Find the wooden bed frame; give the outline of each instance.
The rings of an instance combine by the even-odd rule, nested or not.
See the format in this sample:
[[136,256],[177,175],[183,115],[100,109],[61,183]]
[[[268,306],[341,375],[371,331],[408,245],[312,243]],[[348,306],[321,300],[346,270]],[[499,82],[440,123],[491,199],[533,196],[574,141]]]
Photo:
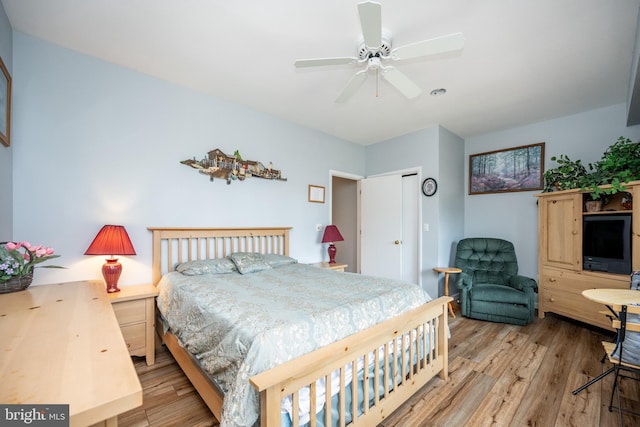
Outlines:
[[[325,378],[330,389],[331,373],[339,370],[341,379],[338,409],[341,419],[341,425],[345,425],[345,366],[350,365],[355,369],[358,360],[388,367],[394,371],[407,372],[396,386],[388,387],[388,374],[375,371],[372,380],[377,391],[379,385],[384,384],[384,396],[369,396],[368,387],[364,387],[364,396],[357,396],[358,388],[352,387],[352,402],[358,402],[358,397],[373,404],[364,404],[364,412],[352,423],[360,425],[375,425],[382,421],[432,378],[438,375],[444,379],[448,379],[448,304],[451,297],[440,297],[416,309],[345,338],[339,341],[252,377],[250,381],[260,393],[260,412],[261,426],[280,426],[281,420],[280,402],[283,397],[292,396],[294,409],[298,404],[298,390],[310,386],[311,407],[315,407],[315,380]],[[193,260],[225,257],[234,252],[253,252],[289,255],[289,227],[243,228],[171,228],[149,227],[153,235],[153,263],[152,272],[153,284],[157,285],[163,274],[173,270],[178,263]],[[164,331],[159,320],[156,324],[160,337],[217,419],[221,419],[223,396],[219,389],[199,367],[190,353],[182,348],[173,334]],[[389,344],[399,338],[410,360],[415,360],[417,354],[426,355],[410,367],[404,366],[394,357],[389,357]],[[432,331],[432,350],[426,339],[418,339],[426,329]],[[293,426],[299,426],[298,411],[294,411]],[[331,414],[331,402],[328,398],[326,414]],[[311,417],[310,426],[315,427],[315,417]],[[375,349],[385,348],[382,355]],[[369,360],[370,354],[375,354],[374,360]]]

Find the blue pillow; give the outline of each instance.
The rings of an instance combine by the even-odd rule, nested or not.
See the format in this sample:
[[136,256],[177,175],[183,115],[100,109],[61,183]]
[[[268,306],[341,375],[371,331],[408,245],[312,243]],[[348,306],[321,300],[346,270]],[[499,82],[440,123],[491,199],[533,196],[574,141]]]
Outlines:
[[263,254],[263,259],[273,268],[275,268],[286,265],[294,264],[298,262],[296,259],[284,255],[274,254]]
[[269,269],[271,269],[271,267],[265,260],[262,254],[257,253],[238,252],[230,254],[230,257],[237,269],[241,274],[246,274],[253,273]]
[[179,264],[176,268],[176,270],[184,275],[190,276],[208,274],[225,274],[234,272],[238,272],[236,266],[228,257],[225,258],[189,261]]

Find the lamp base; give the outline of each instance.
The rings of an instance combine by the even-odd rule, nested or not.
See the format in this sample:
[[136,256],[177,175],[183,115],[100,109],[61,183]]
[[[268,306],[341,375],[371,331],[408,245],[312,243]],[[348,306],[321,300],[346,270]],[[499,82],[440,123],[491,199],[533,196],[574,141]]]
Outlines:
[[122,265],[119,263],[117,258],[108,258],[102,268],[103,276],[107,285],[107,293],[113,293],[121,291],[118,287],[118,281],[122,271]]
[[329,264],[335,264],[336,262],[335,258],[337,251],[337,250],[335,246],[333,243],[331,243],[328,248],[329,260]]

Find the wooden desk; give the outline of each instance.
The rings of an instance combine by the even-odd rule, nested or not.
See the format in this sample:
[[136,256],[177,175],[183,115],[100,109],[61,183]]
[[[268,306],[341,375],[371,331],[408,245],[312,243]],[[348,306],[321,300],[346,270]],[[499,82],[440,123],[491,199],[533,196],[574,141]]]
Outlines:
[[0,402],[7,404],[69,404],[70,426],[86,426],[101,422],[111,425],[117,425],[117,415],[142,404],[142,389],[103,284],[97,281],[82,281],[52,285],[32,286],[24,291],[0,295],[0,376],[2,383],[0,390]]
[[[445,277],[445,296],[449,296],[449,285],[448,287],[449,279],[450,274],[460,273],[463,271],[459,268],[455,267],[436,267],[432,269],[438,273],[444,273]],[[454,313],[451,300],[448,304],[449,311],[453,318],[456,317]]]

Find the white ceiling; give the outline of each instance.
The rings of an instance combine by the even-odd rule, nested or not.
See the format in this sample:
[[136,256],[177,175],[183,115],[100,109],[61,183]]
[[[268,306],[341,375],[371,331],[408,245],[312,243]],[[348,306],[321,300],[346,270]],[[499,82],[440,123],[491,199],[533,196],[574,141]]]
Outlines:
[[[382,26],[393,33],[393,47],[461,31],[467,40],[461,53],[394,64],[424,90],[418,98],[408,101],[384,80],[379,82],[379,97],[375,97],[376,75],[371,75],[357,94],[344,104],[336,104],[334,100],[358,68],[345,66],[297,69],[292,65],[296,59],[355,55],[361,31],[357,10],[358,0],[246,0],[1,0],[13,29],[58,45],[140,71],[147,74],[250,107],[353,142],[366,145],[439,124],[463,138],[625,102],[627,98],[640,0],[382,0]],[[436,88],[447,88],[445,96],[434,97],[428,94]]]

